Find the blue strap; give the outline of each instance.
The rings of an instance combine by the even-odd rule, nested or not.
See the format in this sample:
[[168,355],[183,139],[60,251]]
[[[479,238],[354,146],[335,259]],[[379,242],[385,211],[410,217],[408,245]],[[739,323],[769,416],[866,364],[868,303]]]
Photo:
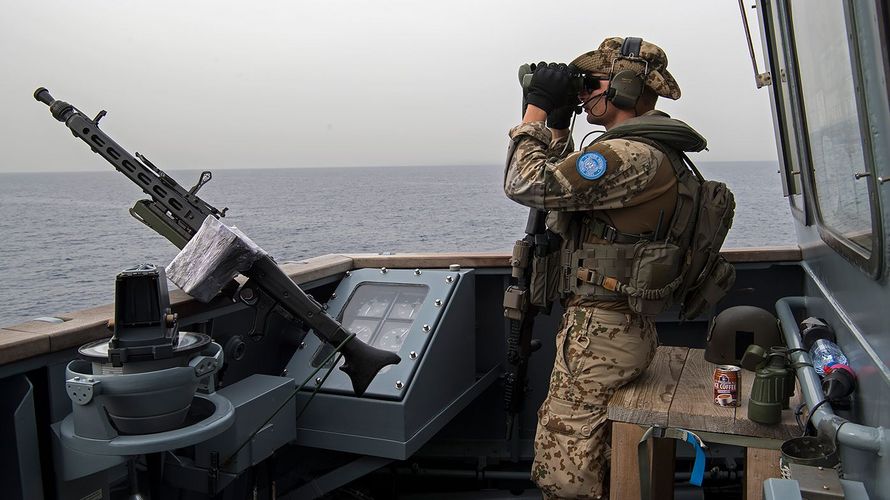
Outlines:
[[705,465],[705,455],[698,438],[696,435],[690,432],[686,431],[685,441],[691,445],[692,445],[695,450],[695,460],[690,480],[690,484],[697,486],[701,486],[703,480]]

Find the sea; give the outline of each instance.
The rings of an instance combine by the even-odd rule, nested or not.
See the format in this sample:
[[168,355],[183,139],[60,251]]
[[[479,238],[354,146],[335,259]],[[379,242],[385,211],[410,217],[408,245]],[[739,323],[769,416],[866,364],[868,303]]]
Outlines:
[[[237,227],[280,262],[336,253],[466,252],[509,251],[515,239],[522,237],[528,210],[506,198],[502,192],[503,166],[303,168],[285,169],[221,169],[197,194],[219,209],[228,208],[224,222]],[[113,302],[114,278],[122,270],[147,262],[164,267],[177,255],[177,248],[127,213],[136,200],[146,197],[136,185],[110,168],[102,172],[0,173],[0,327],[13,325],[38,317],[52,316]],[[736,196],[736,217],[723,248],[792,245],[796,243],[788,201],[783,197],[777,162],[716,162],[697,165],[706,177],[726,182]],[[200,171],[178,170],[167,172],[188,189],[199,179]]]

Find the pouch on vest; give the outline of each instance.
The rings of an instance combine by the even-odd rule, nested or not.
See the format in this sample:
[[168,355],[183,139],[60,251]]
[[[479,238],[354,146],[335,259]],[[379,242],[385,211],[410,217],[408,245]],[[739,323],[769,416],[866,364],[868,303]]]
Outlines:
[[532,271],[531,280],[529,288],[530,292],[530,304],[543,308],[553,301],[559,298],[559,287],[560,269],[559,252],[552,252],[548,254],[540,257],[536,256],[532,258]]
[[[560,243],[552,242],[553,250],[548,249],[544,252],[535,252],[532,256],[532,272],[529,285],[530,303],[541,308],[546,308],[554,301],[560,298],[561,268],[559,247]],[[536,255],[539,253],[545,253],[542,255]]]
[[654,242],[639,242],[635,247],[631,277],[626,287],[621,291],[627,294],[630,308],[635,312],[644,316],[650,316],[658,314],[669,308],[672,304],[674,291],[678,288],[682,279],[680,273],[684,252],[679,246],[663,241]]

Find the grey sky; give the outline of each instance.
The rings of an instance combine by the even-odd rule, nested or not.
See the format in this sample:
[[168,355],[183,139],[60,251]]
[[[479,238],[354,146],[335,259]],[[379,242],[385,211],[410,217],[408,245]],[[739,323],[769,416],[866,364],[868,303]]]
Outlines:
[[[696,155],[696,161],[775,160],[776,154],[766,89],[757,92],[737,5],[735,1],[491,1],[477,0],[373,1],[347,0],[283,1],[59,0],[45,1],[2,0],[0,23],[0,87],[2,154],[0,171],[101,170],[107,165],[48,115],[48,109],[30,96],[37,87],[46,86],[56,98],[71,102],[90,116],[106,108],[102,128],[127,149],[144,153],[163,169],[386,165],[500,165],[504,159],[507,129],[519,121],[518,64],[543,60],[569,61],[609,36],[639,36],[659,44],[669,54],[669,68],[684,92],[679,102],[660,99],[659,107],[694,126],[709,139],[709,151]],[[575,132],[576,139],[593,128],[581,118]]]

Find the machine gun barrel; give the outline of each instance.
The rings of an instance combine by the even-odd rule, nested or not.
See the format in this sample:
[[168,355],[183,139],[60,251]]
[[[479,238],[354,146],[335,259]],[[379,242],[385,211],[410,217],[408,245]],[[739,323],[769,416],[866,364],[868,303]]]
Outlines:
[[[67,126],[75,136],[87,143],[91,148],[139,186],[152,200],[142,200],[130,211],[134,216],[181,248],[197,233],[207,216],[221,218],[226,214],[207,203],[195,194],[199,186],[187,191],[172,178],[137,153],[142,162],[125,150],[99,128],[98,122],[106,114],[103,110],[91,120],[69,103],[54,99],[46,88],[41,87],[34,92],[35,99],[49,106],[52,116]],[[338,321],[330,317],[319,303],[309,296],[280,269],[271,257],[265,255],[244,273],[256,291],[269,297],[272,303],[310,327],[322,340],[336,347],[346,340],[349,334]],[[400,357],[394,353],[369,346],[356,338],[343,345],[344,364],[339,368],[350,376],[356,395],[362,395],[381,368],[400,362]],[[206,172],[202,177],[202,183],[210,176]]]

